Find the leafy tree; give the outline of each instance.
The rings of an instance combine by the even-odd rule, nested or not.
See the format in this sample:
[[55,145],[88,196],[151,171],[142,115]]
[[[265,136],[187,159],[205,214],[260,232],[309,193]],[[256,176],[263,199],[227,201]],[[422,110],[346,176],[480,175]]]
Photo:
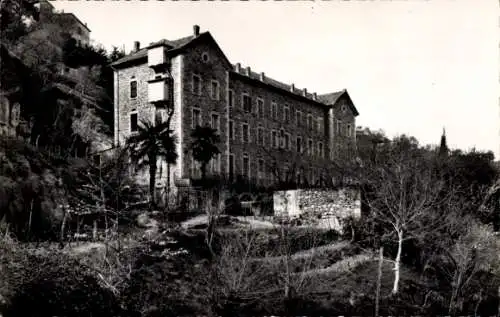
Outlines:
[[28,32],[28,28],[24,20],[27,18],[38,18],[38,12],[34,5],[37,2],[26,0],[4,0],[0,2],[0,38],[7,41],[14,41]]
[[216,130],[211,128],[207,126],[203,127],[198,126],[192,131],[191,136],[192,140],[191,147],[192,154],[194,160],[200,163],[201,167],[200,167],[203,181],[206,177],[206,170],[208,163],[220,153],[220,151],[217,145],[221,141],[219,136]]
[[175,149],[175,137],[170,129],[170,116],[167,121],[162,123],[156,124],[146,121],[142,121],[138,128],[138,133],[131,136],[127,141],[127,147],[129,151],[132,162],[137,165],[139,169],[149,167],[149,180],[150,202],[150,207],[154,208],[156,204],[155,190],[157,166],[160,159],[164,160],[168,164],[175,164],[178,156]]
[[444,128],[443,129],[443,133],[441,137],[441,139],[439,151],[439,155],[442,157],[446,157],[448,154],[449,150],[447,145],[446,134]]

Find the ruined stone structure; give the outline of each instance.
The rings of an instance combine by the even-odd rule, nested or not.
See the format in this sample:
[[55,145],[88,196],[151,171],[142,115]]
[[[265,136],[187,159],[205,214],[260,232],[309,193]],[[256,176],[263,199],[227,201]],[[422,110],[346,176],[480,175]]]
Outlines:
[[[200,177],[199,166],[192,160],[189,148],[191,130],[198,125],[209,125],[217,130],[223,142],[219,146],[222,155],[211,161],[208,174],[232,177],[241,176],[253,182],[268,185],[276,181],[279,174],[284,175],[292,171],[298,182],[317,183],[326,167],[333,160],[338,159],[339,150],[352,152],[355,148],[355,120],[358,112],[346,90],[320,95],[269,78],[264,72],[257,73],[239,63],[232,65],[209,31],[200,33],[199,26],[194,26],[193,35],[176,40],[162,40],[141,48],[140,43],[136,41],[133,52],[113,64],[115,92],[114,101],[114,146],[123,146],[129,136],[136,132],[141,120],[166,120],[167,109],[173,111],[171,124],[177,139],[178,163],[169,168],[172,189],[176,184],[185,183]],[[167,167],[159,161],[158,187],[165,185]]]

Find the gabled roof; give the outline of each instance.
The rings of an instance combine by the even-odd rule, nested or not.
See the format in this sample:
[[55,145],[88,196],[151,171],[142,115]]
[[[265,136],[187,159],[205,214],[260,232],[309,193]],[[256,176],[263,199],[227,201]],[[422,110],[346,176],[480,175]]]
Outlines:
[[341,97],[344,96],[348,98],[349,102],[349,106],[354,115],[354,116],[358,116],[359,114],[346,89],[343,89],[343,90],[336,92],[325,94],[319,95],[318,98],[324,103],[328,105],[334,106]]
[[131,62],[138,61],[142,59],[147,59],[147,54],[148,48],[152,48],[160,46],[165,46],[167,49],[167,54],[175,54],[179,53],[184,49],[195,43],[199,40],[206,39],[213,42],[217,49],[225,60],[228,67],[232,66],[223,52],[220,48],[215,40],[209,32],[204,32],[196,36],[193,35],[174,40],[163,39],[159,41],[151,43],[148,46],[130,54],[112,63],[111,66],[119,66],[123,64]]
[[344,88],[343,90],[331,93],[323,94],[318,96],[321,101],[325,103],[330,105],[334,105],[337,101],[346,91]]
[[[349,105],[355,116],[359,114],[346,90],[336,92],[322,95],[317,95],[317,98],[314,98],[314,94],[308,92],[304,93],[305,89],[296,88],[291,85],[287,84],[266,76],[262,82],[261,78],[261,74],[252,71],[248,74],[246,69],[236,65],[231,64],[224,53],[210,33],[208,31],[199,34],[197,37],[193,35],[175,40],[167,40],[165,39],[152,43],[148,46],[130,54],[112,63],[111,66],[115,67],[124,66],[125,64],[147,60],[148,52],[148,48],[153,48],[159,46],[165,46],[167,49],[167,54],[172,55],[177,54],[195,43],[199,40],[204,39],[211,41],[225,61],[228,69],[230,69],[230,74],[236,74],[250,79],[255,82],[285,91],[296,96],[307,99],[320,105],[334,106],[341,96],[346,95],[349,101]],[[237,71],[238,67],[241,70]]]

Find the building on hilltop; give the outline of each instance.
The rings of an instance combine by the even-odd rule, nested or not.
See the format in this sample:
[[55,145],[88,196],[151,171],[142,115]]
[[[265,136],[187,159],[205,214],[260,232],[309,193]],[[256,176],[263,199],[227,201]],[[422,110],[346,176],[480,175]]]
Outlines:
[[72,13],[56,12],[54,7],[49,1],[43,0],[38,3],[39,14],[38,21],[41,23],[54,22],[64,26],[64,32],[76,40],[79,45],[88,45],[90,42],[90,34],[91,30],[88,28],[87,24],[82,22],[77,16]]
[[190,133],[195,126],[208,124],[217,130],[222,140],[220,147],[221,154],[209,164],[209,173],[234,178],[238,176],[266,185],[272,185],[280,176],[290,174],[293,166],[293,176],[299,184],[313,184],[318,182],[331,161],[339,158],[340,152],[354,152],[356,144],[355,120],[359,113],[346,90],[321,95],[267,77],[264,72],[258,73],[238,63],[232,65],[209,31],[201,33],[196,25],[191,36],[172,41],[162,40],[141,48],[139,42],[135,42],[134,51],[112,64],[114,71],[114,146],[123,146],[129,136],[135,133],[141,120],[165,119],[166,109],[172,109],[172,127],[177,139],[178,162],[168,169],[165,164],[159,162],[159,186],[163,186],[166,178],[164,171],[170,170],[172,185],[190,183],[201,176],[199,166],[193,161],[189,151]]

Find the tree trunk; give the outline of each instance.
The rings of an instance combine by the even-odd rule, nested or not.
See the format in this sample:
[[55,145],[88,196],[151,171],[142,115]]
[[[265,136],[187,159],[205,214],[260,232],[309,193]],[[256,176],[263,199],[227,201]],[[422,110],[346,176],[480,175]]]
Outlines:
[[403,237],[403,233],[401,229],[399,232],[398,230],[398,249],[396,257],[394,264],[394,283],[393,287],[392,294],[397,294],[399,289],[400,271],[401,257],[402,251]]
[[67,217],[67,212],[65,207],[63,207],[63,214],[64,212],[63,219],[61,224],[60,237],[60,248],[64,247],[64,234]]
[[93,220],[93,240],[96,241],[98,237],[97,232],[97,220]]
[[170,185],[170,163],[167,162],[167,176],[166,193],[165,204],[167,212],[169,212],[169,203]]
[[29,219],[28,226],[28,236],[31,235],[32,220],[33,214],[34,203],[34,199],[32,199],[30,205]]
[[459,272],[458,275],[456,283],[452,292],[452,295],[450,299],[449,308],[449,314],[452,316],[454,316],[456,311],[456,303],[458,296],[459,291],[461,286],[462,280],[462,272]]
[[156,205],[155,204],[156,200],[155,200],[156,170],[156,159],[152,161],[154,162],[152,164],[150,159],[149,173],[150,179],[149,185],[150,197],[150,212],[154,209]]
[[380,247],[379,256],[379,264],[378,268],[377,285],[376,292],[375,305],[375,317],[379,317],[379,306],[380,298],[381,280],[382,276],[383,260],[383,247],[384,246]]
[[207,165],[206,163],[202,163],[201,166],[201,174],[202,180],[205,180],[206,175],[206,171]]

